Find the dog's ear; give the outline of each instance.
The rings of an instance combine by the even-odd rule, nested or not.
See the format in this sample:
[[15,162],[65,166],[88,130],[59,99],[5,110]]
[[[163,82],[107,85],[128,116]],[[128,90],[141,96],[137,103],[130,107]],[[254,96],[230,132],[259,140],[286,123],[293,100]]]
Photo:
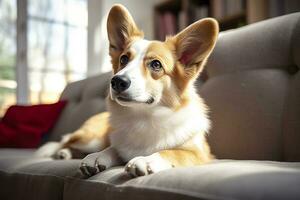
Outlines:
[[197,64],[201,62],[209,56],[215,45],[218,35],[219,29],[217,21],[211,18],[205,18],[194,23],[189,26],[175,36],[170,39],[175,43],[175,46],[178,61],[186,67],[191,66],[189,65]]
[[136,36],[143,36],[143,34],[137,27],[132,17],[127,9],[123,6],[119,4],[115,4],[111,9],[108,16],[107,25],[108,38],[110,43],[110,51],[122,51],[130,38]]

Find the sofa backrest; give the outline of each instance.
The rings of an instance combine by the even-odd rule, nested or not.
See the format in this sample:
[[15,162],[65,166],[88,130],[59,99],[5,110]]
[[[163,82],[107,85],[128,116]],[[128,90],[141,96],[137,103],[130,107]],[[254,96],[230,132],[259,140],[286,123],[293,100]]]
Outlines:
[[[209,60],[204,73],[205,80],[198,79],[199,92],[210,108],[210,117],[212,121],[212,127],[208,139],[213,152],[217,158],[236,159],[246,159],[288,161],[300,161],[300,75],[299,71],[300,61],[300,14],[296,13],[247,26],[242,28],[222,33],[219,38],[216,47]],[[105,110],[105,100],[107,88],[111,74],[108,73],[70,84],[65,89],[61,98],[69,101],[58,122],[51,133],[51,140],[59,140],[61,135],[76,130],[88,118],[94,114]]]
[[67,105],[64,109],[58,121],[54,127],[49,134],[50,138],[48,139],[56,141],[60,140],[62,135],[72,132],[79,128],[87,119],[93,115],[101,112],[106,110],[105,103],[105,99],[107,95],[108,82],[111,76],[111,72],[88,78],[87,79],[75,82],[68,85],[67,86],[62,93],[61,99],[69,101]]
[[296,13],[276,18],[222,33],[219,38],[216,47],[209,60],[206,67],[207,80],[200,88],[199,92],[209,105],[212,122],[212,128],[208,138],[213,152],[218,158],[241,159],[260,159],[284,161],[300,161],[300,75],[299,71],[300,61],[300,13]]

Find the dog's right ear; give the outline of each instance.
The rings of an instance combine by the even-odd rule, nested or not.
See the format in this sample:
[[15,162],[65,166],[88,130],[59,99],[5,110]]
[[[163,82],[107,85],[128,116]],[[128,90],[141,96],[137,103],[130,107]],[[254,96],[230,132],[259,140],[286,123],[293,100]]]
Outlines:
[[143,37],[143,33],[138,29],[132,17],[127,9],[123,6],[119,4],[115,4],[111,9],[108,16],[107,25],[108,38],[110,43],[110,51],[123,51],[127,43],[130,39],[131,38],[136,36],[139,37]]

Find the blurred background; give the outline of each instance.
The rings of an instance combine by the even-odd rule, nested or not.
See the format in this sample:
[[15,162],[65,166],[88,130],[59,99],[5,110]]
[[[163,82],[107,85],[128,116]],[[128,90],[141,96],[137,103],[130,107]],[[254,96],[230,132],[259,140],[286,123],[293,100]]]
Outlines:
[[120,3],[126,6],[132,14],[138,25],[144,32],[147,39],[154,39],[163,40],[166,35],[172,35],[195,21],[205,17],[213,17],[218,20],[222,31],[239,27],[269,18],[300,11],[300,0],[294,0],[117,0],[0,0],[0,118],[11,104],[28,104],[49,103],[56,102],[67,83],[105,72],[110,70],[110,59],[108,55],[108,44],[106,30],[106,16],[111,6],[116,3]]

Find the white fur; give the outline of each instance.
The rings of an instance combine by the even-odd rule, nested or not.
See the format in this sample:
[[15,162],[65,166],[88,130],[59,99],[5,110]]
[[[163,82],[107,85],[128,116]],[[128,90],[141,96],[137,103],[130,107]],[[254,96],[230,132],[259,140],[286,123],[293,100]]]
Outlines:
[[[198,133],[203,134],[209,130],[209,121],[206,115],[204,106],[191,85],[190,87],[192,101],[185,107],[178,111],[173,111],[175,110],[157,104],[153,106],[148,106],[144,104],[139,105],[135,105],[129,108],[130,110],[119,111],[116,115],[112,109],[111,122],[116,131],[112,134],[110,136],[111,145],[118,151],[123,159],[127,161],[137,156],[147,156],[164,149],[170,149],[181,145],[189,139],[193,137]],[[134,59],[123,69],[116,75],[127,75],[131,80],[131,86],[125,91],[138,99],[146,100],[148,97],[145,78],[142,74],[142,63],[150,42],[142,39],[134,42],[131,48],[136,54]],[[131,104],[127,102],[125,103],[117,101],[120,105]]]
[[56,153],[60,148],[61,150],[62,144],[63,143],[57,142],[49,142],[45,144],[38,149],[37,150],[35,153],[35,156],[38,157],[47,157],[47,158],[51,157],[56,154]]
[[[126,161],[128,161],[137,156],[148,156],[161,150],[174,148],[181,145],[189,139],[193,137],[198,133],[203,134],[209,130],[209,121],[205,112],[206,108],[197,95],[192,85],[191,84],[189,90],[192,101],[185,107],[177,111],[167,107],[161,106],[157,104],[149,106],[145,104],[137,104],[133,106],[124,108],[124,110],[118,110],[114,114],[114,108],[109,109],[112,113],[110,122],[116,131],[109,135],[112,147],[116,148],[122,158]],[[149,97],[147,91],[145,78],[142,74],[142,66],[145,54],[149,46],[150,42],[143,39],[135,41],[130,48],[135,54],[134,59],[128,63],[126,67],[117,73],[117,75],[125,75],[129,77],[131,81],[131,85],[125,92],[135,97],[135,100],[146,101]],[[121,102],[116,99],[116,100],[120,105],[127,106],[134,103],[130,102]],[[160,99],[157,95],[155,99]],[[114,99],[112,93],[112,99]]]
[[164,170],[172,168],[172,165],[164,159],[157,153],[151,154],[153,155],[142,157],[144,156],[139,156],[134,158],[129,161],[125,167],[125,170],[134,176],[139,176],[146,175],[158,172]]
[[[135,102],[133,103],[140,102],[144,102],[148,100],[150,96],[151,95],[147,93],[146,86],[146,82],[142,74],[143,60],[146,52],[150,43],[150,41],[144,39],[140,39],[136,41],[131,45],[131,51],[135,52],[135,56],[133,60],[129,62],[127,66],[118,72],[116,75],[124,75],[128,77],[131,81],[131,84],[129,88],[125,91],[124,92],[128,95],[132,97],[134,97]],[[117,99],[115,99],[118,103],[124,106],[128,106],[126,105],[131,104],[134,102],[124,102]],[[112,99],[114,99],[113,95],[112,94]]]
[[35,155],[35,156],[40,157],[51,157],[55,156],[58,152],[58,151],[62,149],[63,145],[64,144],[69,141],[70,138],[72,134],[70,133],[63,136],[60,142],[48,142],[36,150]]
[[61,149],[58,151],[57,152],[55,155],[56,160],[57,159],[61,159],[66,160],[72,159],[72,153],[70,149],[68,148],[64,148],[62,149]]
[[147,156],[164,149],[171,149],[181,145],[189,139],[193,137],[197,134],[203,134],[208,131],[210,124],[205,112],[204,104],[199,104],[197,96],[195,96],[191,102],[185,107],[177,111],[175,111],[169,108],[157,105],[156,106],[143,108],[142,106],[136,106],[129,111],[120,112],[118,115],[112,115],[111,122],[116,131],[110,134],[111,145],[116,148],[122,158],[127,161],[137,156]]

